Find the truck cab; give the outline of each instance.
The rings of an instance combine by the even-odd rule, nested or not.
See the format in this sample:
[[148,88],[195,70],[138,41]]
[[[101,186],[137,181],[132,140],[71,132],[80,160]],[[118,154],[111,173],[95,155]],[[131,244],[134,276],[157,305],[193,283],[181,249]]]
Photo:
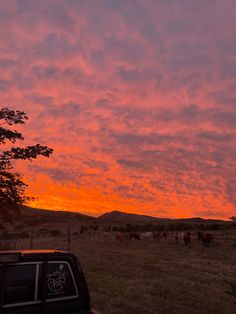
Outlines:
[[79,262],[76,256],[69,252],[56,250],[22,250],[20,251],[0,251],[0,313],[13,314],[37,314],[41,313],[70,314],[96,314],[97,312],[91,309],[89,291]]

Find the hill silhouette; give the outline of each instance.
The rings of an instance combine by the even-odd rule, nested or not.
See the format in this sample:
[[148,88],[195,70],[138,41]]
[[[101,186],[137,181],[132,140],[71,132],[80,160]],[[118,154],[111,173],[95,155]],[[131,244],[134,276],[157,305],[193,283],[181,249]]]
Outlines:
[[37,224],[48,223],[57,223],[73,221],[90,222],[92,222],[96,220],[96,218],[83,214],[75,212],[65,211],[57,211],[45,209],[42,209],[34,208],[26,206],[22,209],[21,216],[20,214],[17,218],[17,220],[31,225]]
[[113,211],[104,214],[97,218],[99,222],[114,223],[138,223],[136,224],[143,223],[158,223],[162,224],[177,223],[198,224],[223,224],[227,223],[227,221],[215,219],[204,219],[199,217],[187,218],[174,219],[168,218],[161,218],[150,216],[137,214],[127,213],[119,211]]
[[118,211],[114,211],[108,212],[98,217],[94,217],[76,212],[51,210],[34,208],[27,206],[23,208],[21,215],[18,216],[16,220],[32,225],[36,224],[49,223],[59,223],[73,221],[88,223],[96,222],[106,224],[106,223],[113,224],[111,223],[130,224],[146,224],[148,223],[163,224],[163,225],[172,223],[195,224],[225,224],[230,223],[224,220],[212,219],[205,219],[198,217],[177,219],[165,218],[161,218],[145,215],[129,213]]
[[108,212],[104,214],[97,218],[99,220],[97,221],[110,223],[114,222],[115,223],[149,223],[156,222],[167,223],[171,222],[171,219],[165,218],[159,218],[146,215],[136,214],[128,213],[117,211],[111,211],[113,212]]

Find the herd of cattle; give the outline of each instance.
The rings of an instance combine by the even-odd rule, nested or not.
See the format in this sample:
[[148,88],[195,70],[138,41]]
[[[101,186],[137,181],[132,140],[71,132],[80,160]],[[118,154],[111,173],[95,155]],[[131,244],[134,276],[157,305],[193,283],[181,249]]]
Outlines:
[[165,239],[169,238],[172,238],[177,244],[183,242],[185,246],[190,248],[191,246],[191,242],[194,236],[196,235],[199,242],[201,242],[204,247],[210,247],[214,237],[213,236],[212,234],[200,231],[198,231],[195,235],[190,232],[143,232],[145,233],[133,232],[126,233],[118,232],[103,232],[103,239],[105,240],[112,237],[117,241],[122,242],[126,240],[141,240],[154,239],[160,241],[162,237],[163,238]]

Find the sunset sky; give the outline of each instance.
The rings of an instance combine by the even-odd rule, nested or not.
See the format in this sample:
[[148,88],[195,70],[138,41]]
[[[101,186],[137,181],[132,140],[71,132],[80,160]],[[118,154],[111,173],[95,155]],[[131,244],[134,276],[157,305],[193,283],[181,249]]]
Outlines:
[[23,173],[25,181],[29,184],[28,193],[38,198],[30,205],[40,208],[76,211],[97,216],[108,211],[117,210],[163,217],[188,217],[195,216],[226,219],[236,213],[236,0],[17,0],[0,1],[0,87],[1,107],[24,110],[30,118],[22,129],[25,139],[24,144],[39,144],[51,146],[55,151],[50,159],[40,158],[33,162],[21,162],[15,166]]

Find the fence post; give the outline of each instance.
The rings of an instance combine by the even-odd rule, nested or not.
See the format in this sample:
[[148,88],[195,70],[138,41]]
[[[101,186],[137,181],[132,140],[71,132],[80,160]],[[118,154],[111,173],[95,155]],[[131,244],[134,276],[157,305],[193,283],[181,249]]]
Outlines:
[[34,231],[32,227],[31,231],[30,240],[30,248],[32,251],[33,247],[33,243],[34,235]]
[[67,231],[67,251],[70,251],[71,245],[71,230],[70,225],[68,222]]

